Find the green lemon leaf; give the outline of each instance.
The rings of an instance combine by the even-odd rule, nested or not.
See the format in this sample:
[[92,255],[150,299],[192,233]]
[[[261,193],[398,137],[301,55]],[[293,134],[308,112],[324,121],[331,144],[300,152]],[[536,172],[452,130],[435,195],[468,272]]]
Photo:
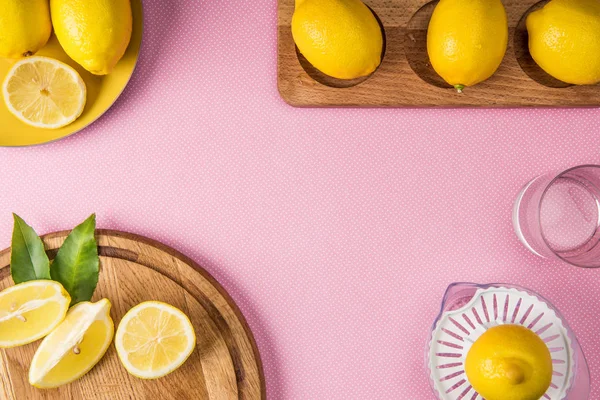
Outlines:
[[97,245],[94,234],[95,232],[95,214],[92,214],[88,219],[73,229],[64,242],[53,261],[50,271],[52,279],[61,283],[72,299],[71,306],[82,301],[89,301],[92,297],[98,281],[99,271],[99,261]]
[[11,251],[10,268],[13,281],[17,284],[31,280],[46,279],[50,279],[49,260],[46,254],[43,243],[34,230],[21,218],[17,215],[13,213],[14,221],[14,225],[12,238]]

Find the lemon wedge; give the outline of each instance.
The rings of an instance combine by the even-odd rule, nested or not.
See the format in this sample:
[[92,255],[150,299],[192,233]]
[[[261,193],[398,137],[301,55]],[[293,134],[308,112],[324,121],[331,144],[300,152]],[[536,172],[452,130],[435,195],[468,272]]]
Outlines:
[[60,283],[48,280],[36,280],[15,285],[0,292],[0,347],[4,348],[18,346],[33,342],[47,335],[65,318],[71,299]]
[[111,305],[110,301],[105,298],[95,303],[85,302],[78,303],[71,308],[63,322],[49,335],[42,341],[33,358],[29,372],[29,383],[39,388],[53,388],[74,381],[92,369],[100,360],[107,350],[114,336],[114,325],[109,313]]
[[181,366],[194,350],[196,342],[195,332],[189,318],[180,310],[168,304],[155,301],[141,303],[128,311],[119,324],[116,335],[115,344],[119,358],[124,366],[132,375],[144,379],[152,379],[164,376]]
[[39,128],[56,129],[68,125],[77,119],[83,112],[86,102],[86,86],[79,74],[71,66],[50,58],[37,56],[23,59],[15,64],[8,73],[3,85],[3,95],[6,106],[13,115],[26,124]]

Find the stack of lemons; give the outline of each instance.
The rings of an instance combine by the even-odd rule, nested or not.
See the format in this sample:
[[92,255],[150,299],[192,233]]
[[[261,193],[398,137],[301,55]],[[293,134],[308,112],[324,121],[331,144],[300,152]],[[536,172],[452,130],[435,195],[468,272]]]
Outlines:
[[4,100],[11,113],[27,124],[42,128],[60,128],[73,122],[82,114],[86,101],[86,87],[80,75],[68,65],[47,57],[31,57],[48,43],[53,26],[57,38],[67,55],[92,74],[103,75],[110,73],[126,51],[131,37],[132,27],[132,16],[130,0],[27,0],[4,0],[3,11],[0,15],[0,57],[18,59],[4,80],[3,91]]
[[[95,366],[107,351],[115,336],[113,320],[110,316],[111,305],[108,299],[103,299],[95,303],[81,302],[68,309],[72,299],[60,283],[49,280],[33,280],[10,287],[0,293],[0,348],[17,347],[44,338],[34,355],[29,372],[29,382],[37,388],[54,388],[71,382],[81,377]],[[129,310],[122,319],[117,330],[115,341],[117,353],[126,370],[135,376],[146,379],[159,378],[177,369],[193,352],[196,342],[194,329],[188,317],[180,310],[165,303],[151,301],[142,303]]]

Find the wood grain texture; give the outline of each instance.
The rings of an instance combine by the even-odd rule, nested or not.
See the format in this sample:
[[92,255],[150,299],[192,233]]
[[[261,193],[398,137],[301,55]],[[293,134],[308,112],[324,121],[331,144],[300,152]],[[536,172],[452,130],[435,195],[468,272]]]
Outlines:
[[[179,369],[163,378],[155,380],[142,380],[129,375],[118,359],[113,343],[100,363],[80,379],[57,389],[41,390],[30,386],[27,379],[29,364],[40,341],[24,346],[0,351],[0,398],[13,400],[60,399],[157,399],[258,400],[266,398],[265,382],[260,359],[252,334],[241,313],[233,301],[220,285],[205,271],[191,260],[173,249],[147,238],[117,231],[97,230],[101,266],[99,283],[92,301],[107,297],[112,303],[111,315],[116,327],[124,314],[137,303],[149,300],[160,300],[178,307],[190,317],[197,334],[197,346],[195,352]],[[13,284],[10,274],[10,248],[0,252],[0,290]],[[52,259],[69,232],[59,232],[43,236],[43,240],[50,258]]]
[[501,66],[492,78],[459,94],[438,76],[429,63],[426,47],[426,37],[428,24],[437,1],[430,2],[419,0],[369,0],[365,1],[379,19],[386,38],[385,52],[381,66],[368,78],[347,82],[328,77],[316,70],[298,53],[291,34],[291,21],[294,10],[294,0],[278,0],[278,86],[282,98],[291,105],[299,107],[586,107],[600,106],[600,86],[572,86],[555,80],[538,67],[529,54],[527,33],[524,22],[527,15],[545,3],[534,0],[502,0],[507,10],[509,26],[509,42],[507,52]]

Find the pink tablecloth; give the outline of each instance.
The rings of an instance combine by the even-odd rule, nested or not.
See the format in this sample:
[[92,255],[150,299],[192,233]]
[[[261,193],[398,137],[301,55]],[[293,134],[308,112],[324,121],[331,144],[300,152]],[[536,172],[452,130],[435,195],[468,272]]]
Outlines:
[[[528,287],[552,300],[568,319],[587,354],[594,382],[600,380],[600,271],[578,269],[532,256],[518,243],[511,229],[511,207],[514,196],[528,179],[544,171],[584,163],[600,163],[600,110],[302,110],[291,108],[280,99],[276,87],[276,0],[237,1],[145,0],[146,28],[140,65],[130,85],[111,111],[86,131],[58,143],[27,149],[0,149],[0,246],[9,246],[13,210],[42,232],[71,228],[95,210],[100,227],[138,232],[165,242],[195,258],[221,282],[239,304],[255,334],[263,358],[269,399],[432,399],[423,363],[425,341],[446,286],[453,281],[508,282]],[[591,399],[600,399],[600,386],[594,386]]]

